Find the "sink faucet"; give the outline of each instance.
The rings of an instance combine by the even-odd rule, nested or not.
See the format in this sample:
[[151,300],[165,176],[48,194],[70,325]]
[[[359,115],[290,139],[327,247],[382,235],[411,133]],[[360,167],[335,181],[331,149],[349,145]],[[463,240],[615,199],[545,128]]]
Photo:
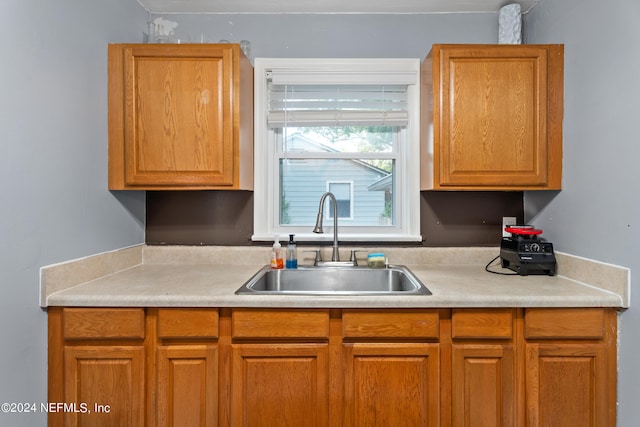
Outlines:
[[321,197],[319,205],[319,209],[315,226],[313,230],[314,233],[323,234],[323,208],[326,197],[328,196],[332,199],[333,203],[333,216],[334,222],[333,239],[332,262],[340,261],[338,246],[338,218],[337,201],[333,193],[329,192],[325,192]]

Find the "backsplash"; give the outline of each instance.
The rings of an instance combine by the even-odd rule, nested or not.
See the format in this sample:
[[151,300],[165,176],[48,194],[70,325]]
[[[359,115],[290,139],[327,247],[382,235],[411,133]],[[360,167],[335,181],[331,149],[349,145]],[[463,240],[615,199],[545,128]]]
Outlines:
[[[253,192],[245,191],[148,191],[146,195],[146,244],[151,245],[231,245],[235,246],[264,245],[250,241],[253,230]],[[501,241],[502,216],[517,217],[520,224],[524,221],[523,192],[469,192],[422,192],[420,205],[422,242],[413,245],[433,247],[468,246],[496,246]]]

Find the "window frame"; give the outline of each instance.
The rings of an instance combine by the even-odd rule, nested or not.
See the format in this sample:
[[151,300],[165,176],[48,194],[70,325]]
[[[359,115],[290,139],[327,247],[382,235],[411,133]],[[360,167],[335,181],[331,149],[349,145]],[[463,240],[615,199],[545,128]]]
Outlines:
[[397,170],[404,171],[394,177],[396,188],[402,192],[401,200],[396,203],[394,215],[398,224],[394,226],[374,227],[356,227],[340,223],[339,237],[341,241],[376,242],[411,242],[420,241],[420,140],[420,60],[416,58],[359,58],[355,59],[335,58],[254,58],[254,223],[253,241],[273,241],[274,236],[285,236],[294,232],[297,241],[330,241],[332,237],[332,220],[325,223],[325,234],[312,234],[313,223],[307,227],[293,226],[279,226],[279,217],[274,210],[279,203],[279,183],[273,169],[276,165],[275,147],[270,146],[270,130],[267,125],[268,107],[267,72],[274,68],[280,69],[316,71],[331,81],[334,70],[345,70],[359,81],[378,81],[397,75],[405,75],[412,80],[408,90],[408,124],[404,129],[406,142],[398,148],[401,165],[397,165]]

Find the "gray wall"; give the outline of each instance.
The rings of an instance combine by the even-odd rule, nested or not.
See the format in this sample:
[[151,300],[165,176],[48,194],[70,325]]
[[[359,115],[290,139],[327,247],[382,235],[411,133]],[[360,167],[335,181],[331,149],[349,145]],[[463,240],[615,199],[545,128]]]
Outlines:
[[[40,266],[140,243],[144,238],[144,199],[142,194],[112,194],[106,190],[107,174],[107,42],[139,40],[148,15],[134,0],[91,1],[75,0],[40,1],[36,0],[3,0],[0,19],[0,196],[0,402],[46,402],[47,370],[46,313],[38,308],[39,270]],[[0,426],[25,426],[46,425],[46,414],[0,414]]]
[[160,15],[178,23],[176,34],[198,42],[201,38],[212,43],[224,39],[237,43],[243,39],[251,41],[253,57],[425,57],[433,43],[497,42],[497,14],[446,14],[424,15],[215,15]]
[[[636,271],[640,270],[637,245],[640,240],[640,194],[637,186],[640,181],[640,138],[638,134],[640,87],[640,25],[640,3],[636,0],[541,0],[540,5],[524,19],[525,41],[529,43],[565,43],[565,94],[563,192],[551,195],[525,193],[525,212],[534,224],[544,230],[544,234],[558,250],[632,268],[632,296],[640,285]],[[632,307],[620,316],[620,348],[618,386],[619,412],[618,426],[636,426],[640,417],[638,398],[640,394],[640,365],[637,358],[640,353],[640,312],[632,300]]]

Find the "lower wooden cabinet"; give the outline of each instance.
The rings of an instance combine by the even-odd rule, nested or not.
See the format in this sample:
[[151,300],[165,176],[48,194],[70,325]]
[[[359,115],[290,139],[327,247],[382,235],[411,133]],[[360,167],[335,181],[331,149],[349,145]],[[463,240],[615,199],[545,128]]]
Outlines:
[[584,344],[564,344],[558,345],[546,344],[527,345],[526,381],[527,385],[527,424],[533,426],[565,425],[588,426],[602,426],[615,425],[607,423],[606,412],[606,383],[605,351],[602,345]]
[[329,426],[329,331],[330,317],[329,310],[264,309],[232,309],[229,317],[231,341],[230,349],[231,363],[230,389],[229,400],[226,404],[230,407],[230,418],[220,424],[234,426],[277,426],[288,427],[307,426],[312,427]]
[[148,377],[148,425],[163,427],[188,426],[206,427],[218,425],[219,355],[219,310],[196,308],[189,309],[176,308],[147,309],[147,340],[149,358],[156,363],[147,369]]
[[440,426],[440,349],[439,344],[440,322],[438,310],[389,310],[344,310],[341,314],[342,324],[341,333],[343,366],[339,373],[343,384],[342,425],[346,427],[357,426]]
[[391,343],[357,343],[345,345],[344,379],[345,383],[344,416],[344,426],[439,426],[440,384],[439,344],[415,343],[411,344]]
[[502,426],[517,425],[516,418],[517,400],[516,389],[516,371],[515,358],[513,346],[503,345],[486,345],[467,344],[453,346],[452,355],[452,426]]
[[216,345],[202,344],[174,344],[172,345],[162,345],[157,348],[156,385],[156,422],[158,427],[173,426],[217,426],[218,413],[217,409],[218,397],[218,357]]
[[566,425],[614,426],[616,406],[616,336],[617,314],[615,309],[391,309],[361,310],[343,309],[89,308],[55,308],[49,308],[49,402],[63,402],[68,406],[49,413],[49,426],[348,426],[533,426]]
[[530,309],[525,311],[525,325],[524,332],[526,343],[525,351],[526,389],[526,426],[566,425],[603,427],[616,425],[616,313],[612,310],[593,309]]
[[231,426],[285,426],[290,427],[307,426],[311,427],[328,426],[329,395],[328,390],[328,344],[248,344],[232,345],[233,360],[231,392]]
[[518,368],[516,354],[515,332],[518,311],[513,309],[453,309],[451,316],[451,420],[452,426],[517,426],[518,398]]
[[140,426],[146,423],[146,395],[145,380],[146,354],[144,342],[145,334],[145,314],[143,309],[118,309],[54,308],[49,310],[49,331],[48,402],[47,409],[50,426]]
[[144,405],[145,398],[144,377],[144,347],[140,345],[112,345],[96,346],[89,345],[85,346],[64,346],[64,397],[52,402],[63,402],[71,405],[61,410],[64,415],[64,425],[69,426],[137,426],[144,425],[145,416]]

